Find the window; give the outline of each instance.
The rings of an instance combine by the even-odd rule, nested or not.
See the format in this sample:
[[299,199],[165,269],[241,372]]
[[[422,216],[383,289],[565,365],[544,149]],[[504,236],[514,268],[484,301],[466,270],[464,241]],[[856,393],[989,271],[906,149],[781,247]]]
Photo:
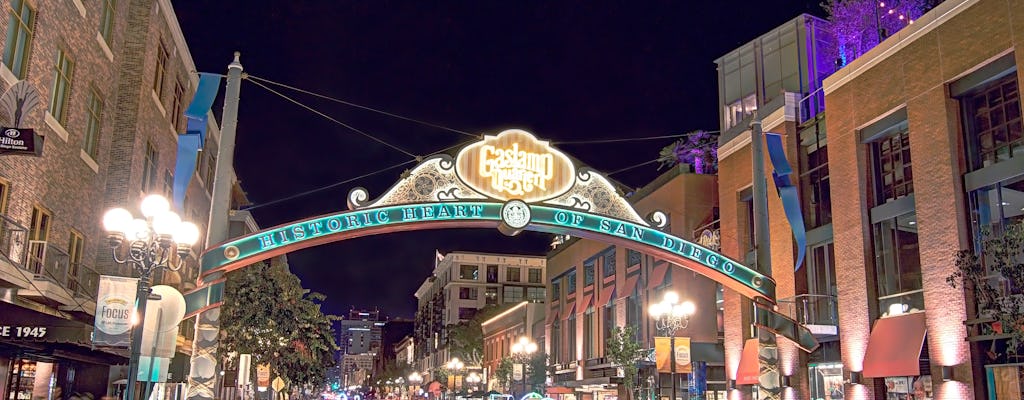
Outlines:
[[161,41],[157,46],[157,53],[155,70],[154,74],[153,89],[159,99],[163,99],[163,94],[166,69],[166,64],[169,57],[167,48],[166,48]]
[[203,179],[208,193],[212,193],[213,183],[214,178],[216,170],[216,163],[217,159],[215,150],[212,150],[211,147],[204,148],[204,153],[206,153],[205,149],[211,149],[208,153],[207,162],[207,166],[205,170],[205,175]]
[[911,212],[891,219],[887,219],[874,223],[872,227],[874,244],[874,262],[877,279],[879,306],[879,312],[883,315],[896,310],[890,307],[902,307],[896,312],[900,313],[914,309],[924,310],[921,266],[915,213]]
[[28,71],[29,57],[34,35],[35,11],[29,4],[28,0],[12,0],[11,4],[3,62],[19,80],[25,79]]
[[459,298],[466,300],[476,300],[478,297],[478,288],[462,287],[459,290]]
[[584,313],[583,324],[583,341],[584,359],[590,359],[596,357],[596,349],[595,342],[597,342],[596,333],[594,327],[594,323],[595,321],[593,309],[589,309]]
[[527,301],[532,302],[543,302],[545,299],[545,288],[541,287],[526,287],[526,297]]
[[745,220],[741,221],[739,225],[741,232],[738,232],[738,237],[746,239],[744,244],[743,242],[744,253],[750,253],[754,252],[755,235],[754,222],[754,208],[752,192],[752,188],[748,188],[741,191],[739,195],[741,204],[741,215],[745,215]]
[[487,287],[485,290],[485,304],[490,305],[498,305],[498,287]]
[[631,249],[627,249],[627,267],[632,267],[640,264],[642,259],[642,253]]
[[504,289],[503,299],[503,303],[507,304],[510,303],[519,303],[524,301],[524,287],[514,286],[505,286]]
[[518,267],[506,267],[506,281],[511,282],[520,282],[521,277],[520,268]]
[[576,314],[574,313],[569,315],[566,321],[566,327],[567,335],[566,346],[568,354],[565,360],[567,362],[577,361],[578,354],[576,351],[577,329]]
[[595,278],[595,267],[596,259],[592,258],[584,262],[584,287],[588,286],[593,285]]
[[[982,246],[982,232],[1000,233],[1007,225],[1024,220],[1024,177],[1017,176],[1012,178],[1006,178],[994,184],[971,191],[969,197],[971,213],[973,244],[976,253],[984,253]],[[1015,294],[1023,288],[1003,288],[1011,291]],[[1005,286],[1005,282],[1000,284]]]
[[561,282],[558,280],[551,280],[551,295],[552,301],[556,301],[560,299],[561,295]]
[[113,28],[115,18],[116,0],[101,0],[103,4],[100,19],[99,31],[101,35],[108,47],[112,45],[113,37],[112,38]]
[[10,183],[4,180],[0,180],[0,214],[6,215],[8,207],[10,195]]
[[609,277],[615,275],[616,267],[616,251],[615,247],[611,247],[605,251],[602,256],[602,263],[603,277]]
[[636,327],[637,335],[637,340],[640,337],[642,328],[641,319],[643,313],[642,309],[642,305],[637,295],[635,293],[626,298],[626,323],[627,325]]
[[142,192],[149,193],[157,189],[158,181],[157,179],[158,175],[157,169],[158,153],[152,142],[147,142],[143,168],[142,185]]
[[84,247],[84,241],[83,236],[79,233],[71,230],[68,248],[69,261],[68,270],[68,289],[73,292],[77,290],[81,278],[79,274],[81,270],[81,265],[83,257]]
[[609,305],[601,308],[603,315],[603,319],[602,323],[603,327],[603,337],[605,341],[612,337],[615,326],[615,309],[614,305]]
[[968,160],[971,170],[979,169],[1010,158],[1024,156],[1024,123],[1021,116],[1020,94],[1016,71],[972,91],[960,98],[961,107],[964,111],[964,131],[968,154]]
[[800,131],[800,144],[802,150],[799,157],[801,171],[800,180],[801,199],[805,225],[809,229],[815,228],[831,223],[831,207],[825,122],[824,118],[818,118],[814,124],[808,126]]
[[564,357],[561,353],[561,342],[563,338],[561,334],[561,324],[559,320],[555,320],[552,324],[551,329],[551,336],[549,340],[550,344],[550,355],[553,363],[563,363]]
[[486,281],[488,283],[498,283],[498,265],[486,265],[486,274],[487,272]]
[[458,308],[458,316],[460,320],[467,320],[472,319],[475,315],[478,309],[472,308]]
[[474,265],[460,265],[460,279],[465,280],[478,280],[478,274],[479,270],[478,266]]
[[566,275],[567,296],[571,294],[575,294],[577,288],[576,281],[576,274],[575,269]]
[[871,145],[876,205],[884,204],[889,201],[901,198],[913,193],[913,183],[911,167],[911,159],[909,141],[909,132],[906,119],[894,126],[886,136],[876,140]]
[[48,235],[51,223],[51,214],[47,211],[35,205],[32,210],[29,235],[29,251],[28,264],[31,271],[36,274],[44,274],[44,259]]
[[83,150],[95,161],[98,157],[98,152],[99,138],[101,131],[103,111],[103,99],[95,88],[91,88],[89,92],[89,97],[87,103],[87,117],[84,141],[83,142]]
[[535,283],[539,284],[542,282],[541,273],[541,269],[532,268],[528,270],[528,282],[531,283]]
[[169,170],[165,170],[163,178],[163,192],[165,197],[169,199],[173,197],[173,175]]
[[184,107],[183,98],[185,94],[183,85],[180,81],[176,80],[175,83],[172,101],[172,109],[171,122],[172,126],[176,132],[180,132],[183,128],[181,123],[184,116]]
[[836,324],[837,312],[833,300],[837,295],[837,286],[835,278],[835,259],[833,242],[810,247],[807,259],[807,271],[808,293],[818,297],[811,297],[810,301],[803,304],[806,309],[801,313],[797,313],[802,318],[808,318],[810,321],[798,321],[805,324]]
[[68,99],[70,98],[70,94],[74,64],[65,51],[58,49],[56,60],[54,66],[54,80],[49,107],[49,113],[59,122],[63,125],[66,124]]

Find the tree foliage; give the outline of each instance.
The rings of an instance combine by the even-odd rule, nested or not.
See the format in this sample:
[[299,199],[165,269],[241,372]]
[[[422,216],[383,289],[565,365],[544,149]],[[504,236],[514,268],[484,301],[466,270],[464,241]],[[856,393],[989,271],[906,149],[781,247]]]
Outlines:
[[489,305],[477,311],[473,318],[447,326],[448,338],[448,347],[451,355],[458,358],[468,366],[479,366],[482,361],[483,355],[483,342],[482,323],[508,308],[508,306],[501,306]]
[[632,326],[626,326],[624,327],[615,327],[606,341],[605,353],[608,360],[622,368],[624,373],[623,382],[627,395],[632,397],[637,382],[638,370],[638,362],[643,359],[642,344],[636,339],[637,335],[636,327]]
[[971,250],[957,251],[956,256],[956,271],[947,278],[947,282],[955,288],[961,285],[973,292],[981,317],[991,317],[995,322],[984,327],[986,334],[1010,334],[1006,349],[1009,353],[1020,355],[1021,346],[1024,342],[1024,298],[1020,293],[1024,288],[1024,220],[1006,226],[999,232],[983,231],[981,235],[981,254]]
[[503,357],[496,368],[494,373],[498,383],[498,385],[502,392],[506,392],[511,388],[513,369],[513,360],[509,357]]
[[825,45],[831,47],[823,50],[837,59],[842,67],[876,46],[887,37],[891,36],[917,19],[932,6],[933,0],[909,0],[891,1],[865,0],[826,0],[821,5],[829,15],[830,29],[835,40],[826,41]]
[[228,275],[222,312],[222,338],[220,344],[224,354],[252,354],[254,369],[256,364],[269,364],[273,373],[290,384],[300,387],[320,386],[325,382],[327,371],[334,363],[334,353],[337,349],[332,324],[336,317],[323,314],[319,306],[325,297],[317,293],[311,293],[302,288],[299,278],[287,271],[284,265],[258,263]]
[[707,131],[698,130],[691,132],[669,145],[664,147],[659,153],[660,169],[666,167],[671,167],[681,163],[693,165],[695,173],[702,174],[713,174],[717,172],[717,161],[718,135]]

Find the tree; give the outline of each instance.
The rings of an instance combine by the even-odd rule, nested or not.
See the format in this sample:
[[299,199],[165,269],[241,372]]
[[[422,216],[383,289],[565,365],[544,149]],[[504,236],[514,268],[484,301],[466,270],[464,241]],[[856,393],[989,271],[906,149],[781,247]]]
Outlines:
[[829,28],[835,40],[827,41],[826,45],[835,47],[822,50],[834,55],[840,66],[844,66],[877,45],[886,38],[911,23],[931,7],[932,0],[906,0],[896,1],[860,0],[827,0],[821,5],[828,14],[830,23]]
[[547,363],[548,359],[547,354],[543,352],[536,352],[531,354],[527,360],[524,372],[526,375],[527,384],[531,391],[538,392],[542,392],[546,382]]
[[482,323],[503,311],[507,309],[514,304],[500,306],[490,305],[485,307],[477,311],[473,318],[447,326],[448,336],[448,346],[450,353],[453,357],[457,357],[469,366],[479,366],[482,360],[483,354],[483,342]]
[[699,174],[715,174],[717,170],[717,159],[718,135],[706,131],[698,130],[687,134],[673,143],[665,147],[660,151],[658,160],[660,164],[659,168],[670,167],[680,163],[690,164],[694,167],[694,171]]
[[[1020,355],[1021,346],[1024,342],[1024,299],[1022,295],[1012,293],[1024,287],[1024,221],[1018,221],[1004,227],[1001,231],[984,230],[981,234],[980,254],[972,250],[963,250],[956,253],[956,271],[947,278],[947,282],[955,288],[961,286],[973,293],[981,318],[991,318],[994,322],[983,326],[984,334],[1002,334],[1009,335],[1006,345],[1006,353]],[[989,354],[993,358],[999,358],[999,354]]]
[[637,334],[636,327],[630,325],[623,327],[617,327],[613,329],[610,336],[606,341],[605,353],[608,360],[617,365],[623,369],[623,384],[628,399],[633,397],[638,374],[638,362],[643,359],[642,346],[636,338]]
[[503,357],[499,362],[499,363],[495,370],[495,378],[497,379],[499,386],[502,390],[504,392],[509,390],[512,384],[513,364],[513,360],[509,357]]
[[304,289],[296,276],[287,271],[283,264],[270,264],[261,262],[228,275],[222,312],[221,346],[231,363],[231,354],[251,354],[253,358],[253,370],[257,364],[269,364],[273,372],[292,385],[300,387],[320,386],[324,383],[328,368],[334,364],[334,353],[337,349],[332,323],[336,317],[322,314],[319,303],[325,299],[321,294],[311,293]]

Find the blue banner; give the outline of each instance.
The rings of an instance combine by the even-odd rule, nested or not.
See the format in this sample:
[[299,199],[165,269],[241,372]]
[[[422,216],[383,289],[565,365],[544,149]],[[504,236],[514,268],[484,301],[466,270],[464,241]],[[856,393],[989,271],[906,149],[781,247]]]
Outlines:
[[[173,186],[173,205],[178,212],[184,212],[184,198],[191,178],[195,170],[198,152],[202,149],[205,142],[208,120],[207,116],[214,100],[218,94],[221,76],[216,74],[200,73],[199,83],[195,94],[184,114],[186,118],[186,131],[178,136],[178,147]],[[213,183],[207,181],[208,185]]]
[[791,166],[787,161],[781,135],[773,133],[765,133],[766,144],[773,169],[772,173],[774,182],[782,202],[787,219],[791,227],[798,251],[798,255],[795,265],[795,270],[799,270],[805,257],[806,247],[806,230],[802,215],[797,187],[793,186],[790,176],[793,172]]

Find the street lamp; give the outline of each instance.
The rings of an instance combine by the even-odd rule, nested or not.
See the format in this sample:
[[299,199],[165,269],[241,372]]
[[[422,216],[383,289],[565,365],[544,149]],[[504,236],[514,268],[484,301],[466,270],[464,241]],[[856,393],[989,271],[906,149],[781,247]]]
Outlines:
[[675,334],[679,329],[683,329],[688,326],[689,318],[695,313],[695,307],[694,303],[687,301],[680,303],[678,294],[672,291],[664,292],[662,302],[650,305],[649,310],[650,316],[656,319],[656,328],[664,335],[670,337],[670,371],[672,383],[672,400],[676,400],[677,396],[676,361],[675,346]]
[[522,382],[522,394],[527,393],[527,378],[526,369],[529,356],[538,350],[537,344],[530,339],[524,336],[511,346],[511,352],[515,360],[522,370],[522,373],[520,381]]
[[476,372],[470,372],[465,379],[466,383],[470,384],[470,386],[474,391],[478,390],[476,386],[480,383],[482,379],[481,378]]
[[[422,376],[417,372],[412,372],[408,377],[408,381],[412,387],[418,387],[423,380]],[[410,393],[409,398],[413,398],[414,389],[410,388]]]
[[[137,372],[141,351],[141,342],[148,299],[151,292],[150,283],[154,271],[164,268],[177,272],[184,264],[184,260],[191,255],[191,246],[199,239],[199,230],[192,222],[182,222],[180,217],[170,209],[168,201],[161,195],[149,195],[142,200],[140,206],[144,219],[134,217],[131,212],[123,208],[114,208],[107,211],[103,218],[103,226],[106,231],[114,262],[120,265],[129,265],[139,276],[136,295],[138,323],[133,324],[131,336],[128,381],[128,400],[134,400],[137,381]],[[175,252],[179,257],[175,260],[172,256]]]
[[446,367],[448,370],[453,372],[452,377],[452,383],[449,388],[451,392],[454,392],[454,388],[459,381],[458,377],[459,378],[461,371],[465,366],[463,362],[457,358],[453,358],[446,363]]

